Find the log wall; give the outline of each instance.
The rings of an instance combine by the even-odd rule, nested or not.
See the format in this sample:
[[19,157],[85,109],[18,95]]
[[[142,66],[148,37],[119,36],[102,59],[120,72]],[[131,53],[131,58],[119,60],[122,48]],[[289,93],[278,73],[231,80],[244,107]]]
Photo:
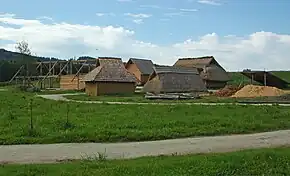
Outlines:
[[79,75],[79,80],[77,76],[73,81],[71,81],[75,75],[63,75],[61,76],[60,77],[60,88],[64,90],[80,90],[85,88],[85,83],[81,81],[84,76],[85,75]]

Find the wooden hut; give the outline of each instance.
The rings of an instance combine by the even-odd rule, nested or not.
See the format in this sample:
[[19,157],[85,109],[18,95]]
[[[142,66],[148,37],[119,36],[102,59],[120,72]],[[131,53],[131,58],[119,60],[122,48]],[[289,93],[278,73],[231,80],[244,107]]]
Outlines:
[[83,80],[85,83],[85,89],[87,94],[89,95],[96,96],[100,95],[117,94],[130,94],[135,92],[136,85],[136,81],[137,81],[134,75],[127,70],[125,68],[120,58],[115,58],[101,57],[103,58],[99,58],[97,62],[99,66],[86,75],[85,76]]
[[126,66],[125,66],[128,71],[134,74],[137,79],[138,79],[139,85],[143,85],[147,82],[150,75],[151,74],[152,74],[154,70],[153,69],[154,65],[152,61],[151,60],[143,59],[130,58],[128,62],[126,64]]
[[228,74],[222,66],[217,62],[213,56],[204,56],[206,57],[188,58],[184,58],[178,59],[178,61],[173,65],[176,66],[180,66],[184,67],[197,68],[207,88],[223,88],[227,83],[230,79],[229,75]]
[[143,90],[144,92],[148,92],[156,94],[163,93],[181,93],[202,92],[207,91],[206,87],[201,78],[197,69],[195,68],[171,67],[173,66],[157,66],[159,67],[154,67],[153,72],[150,76],[148,82],[144,85]]

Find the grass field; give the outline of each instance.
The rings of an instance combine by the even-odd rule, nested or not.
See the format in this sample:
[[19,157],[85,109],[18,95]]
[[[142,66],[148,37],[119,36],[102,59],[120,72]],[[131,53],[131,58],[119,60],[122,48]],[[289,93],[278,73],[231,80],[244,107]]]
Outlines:
[[[35,98],[34,94],[14,92],[0,92],[0,99],[1,103],[0,110],[0,144],[42,143],[77,142],[105,142],[154,140],[195,136],[221,135],[226,134],[248,133],[286,129],[290,129],[290,108],[280,106],[268,107],[238,106],[200,106],[196,105],[192,106],[185,105],[169,106],[164,106],[148,105],[144,106],[136,105],[118,105],[96,104],[84,104],[50,101],[39,98]],[[30,130],[30,118],[31,116],[29,103],[33,99],[32,112],[33,130]]]
[[40,175],[53,176],[57,175],[74,176],[80,175],[85,176],[97,175],[108,176],[149,176],[153,175],[160,176],[231,176],[248,176],[252,175],[275,176],[282,176],[289,175],[290,171],[289,161],[290,161],[290,148],[278,148],[276,149],[261,149],[222,154],[193,155],[187,156],[166,156],[142,158],[131,160],[101,161],[85,161],[56,164],[30,165],[3,165],[0,170],[0,175],[6,176],[31,175]]

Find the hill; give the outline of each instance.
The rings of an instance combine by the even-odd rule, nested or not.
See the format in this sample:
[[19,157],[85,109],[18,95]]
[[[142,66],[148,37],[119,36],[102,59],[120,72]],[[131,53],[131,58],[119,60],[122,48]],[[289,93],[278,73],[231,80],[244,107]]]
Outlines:
[[[0,49],[0,61],[16,61],[21,59],[23,55],[23,54],[16,52],[8,51],[4,49]],[[33,56],[29,56],[25,55],[25,57],[29,57],[29,59],[37,61],[45,61],[50,59],[49,57],[45,57]],[[51,59],[57,60],[57,58],[53,58]]]

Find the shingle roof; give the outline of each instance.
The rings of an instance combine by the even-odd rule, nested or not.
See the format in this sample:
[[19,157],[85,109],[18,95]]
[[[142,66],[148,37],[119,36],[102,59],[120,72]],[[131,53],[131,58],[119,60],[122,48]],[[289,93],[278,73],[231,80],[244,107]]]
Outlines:
[[121,63],[117,62],[103,63],[101,62],[102,64],[93,70],[84,77],[83,81],[92,82],[135,82],[137,81],[134,75],[125,69],[125,68],[122,62]]
[[158,93],[171,93],[192,92],[202,92],[207,90],[205,85],[201,78],[197,72],[196,69],[189,68],[171,67],[165,67],[161,66],[163,67],[155,67],[153,73],[150,77],[148,82],[144,85],[143,91],[147,92]]
[[143,59],[130,58],[128,62],[128,63],[132,62],[133,63],[137,65],[135,66],[137,66],[141,73],[142,74],[149,75],[154,71],[153,68],[154,65],[152,61],[151,60]]

